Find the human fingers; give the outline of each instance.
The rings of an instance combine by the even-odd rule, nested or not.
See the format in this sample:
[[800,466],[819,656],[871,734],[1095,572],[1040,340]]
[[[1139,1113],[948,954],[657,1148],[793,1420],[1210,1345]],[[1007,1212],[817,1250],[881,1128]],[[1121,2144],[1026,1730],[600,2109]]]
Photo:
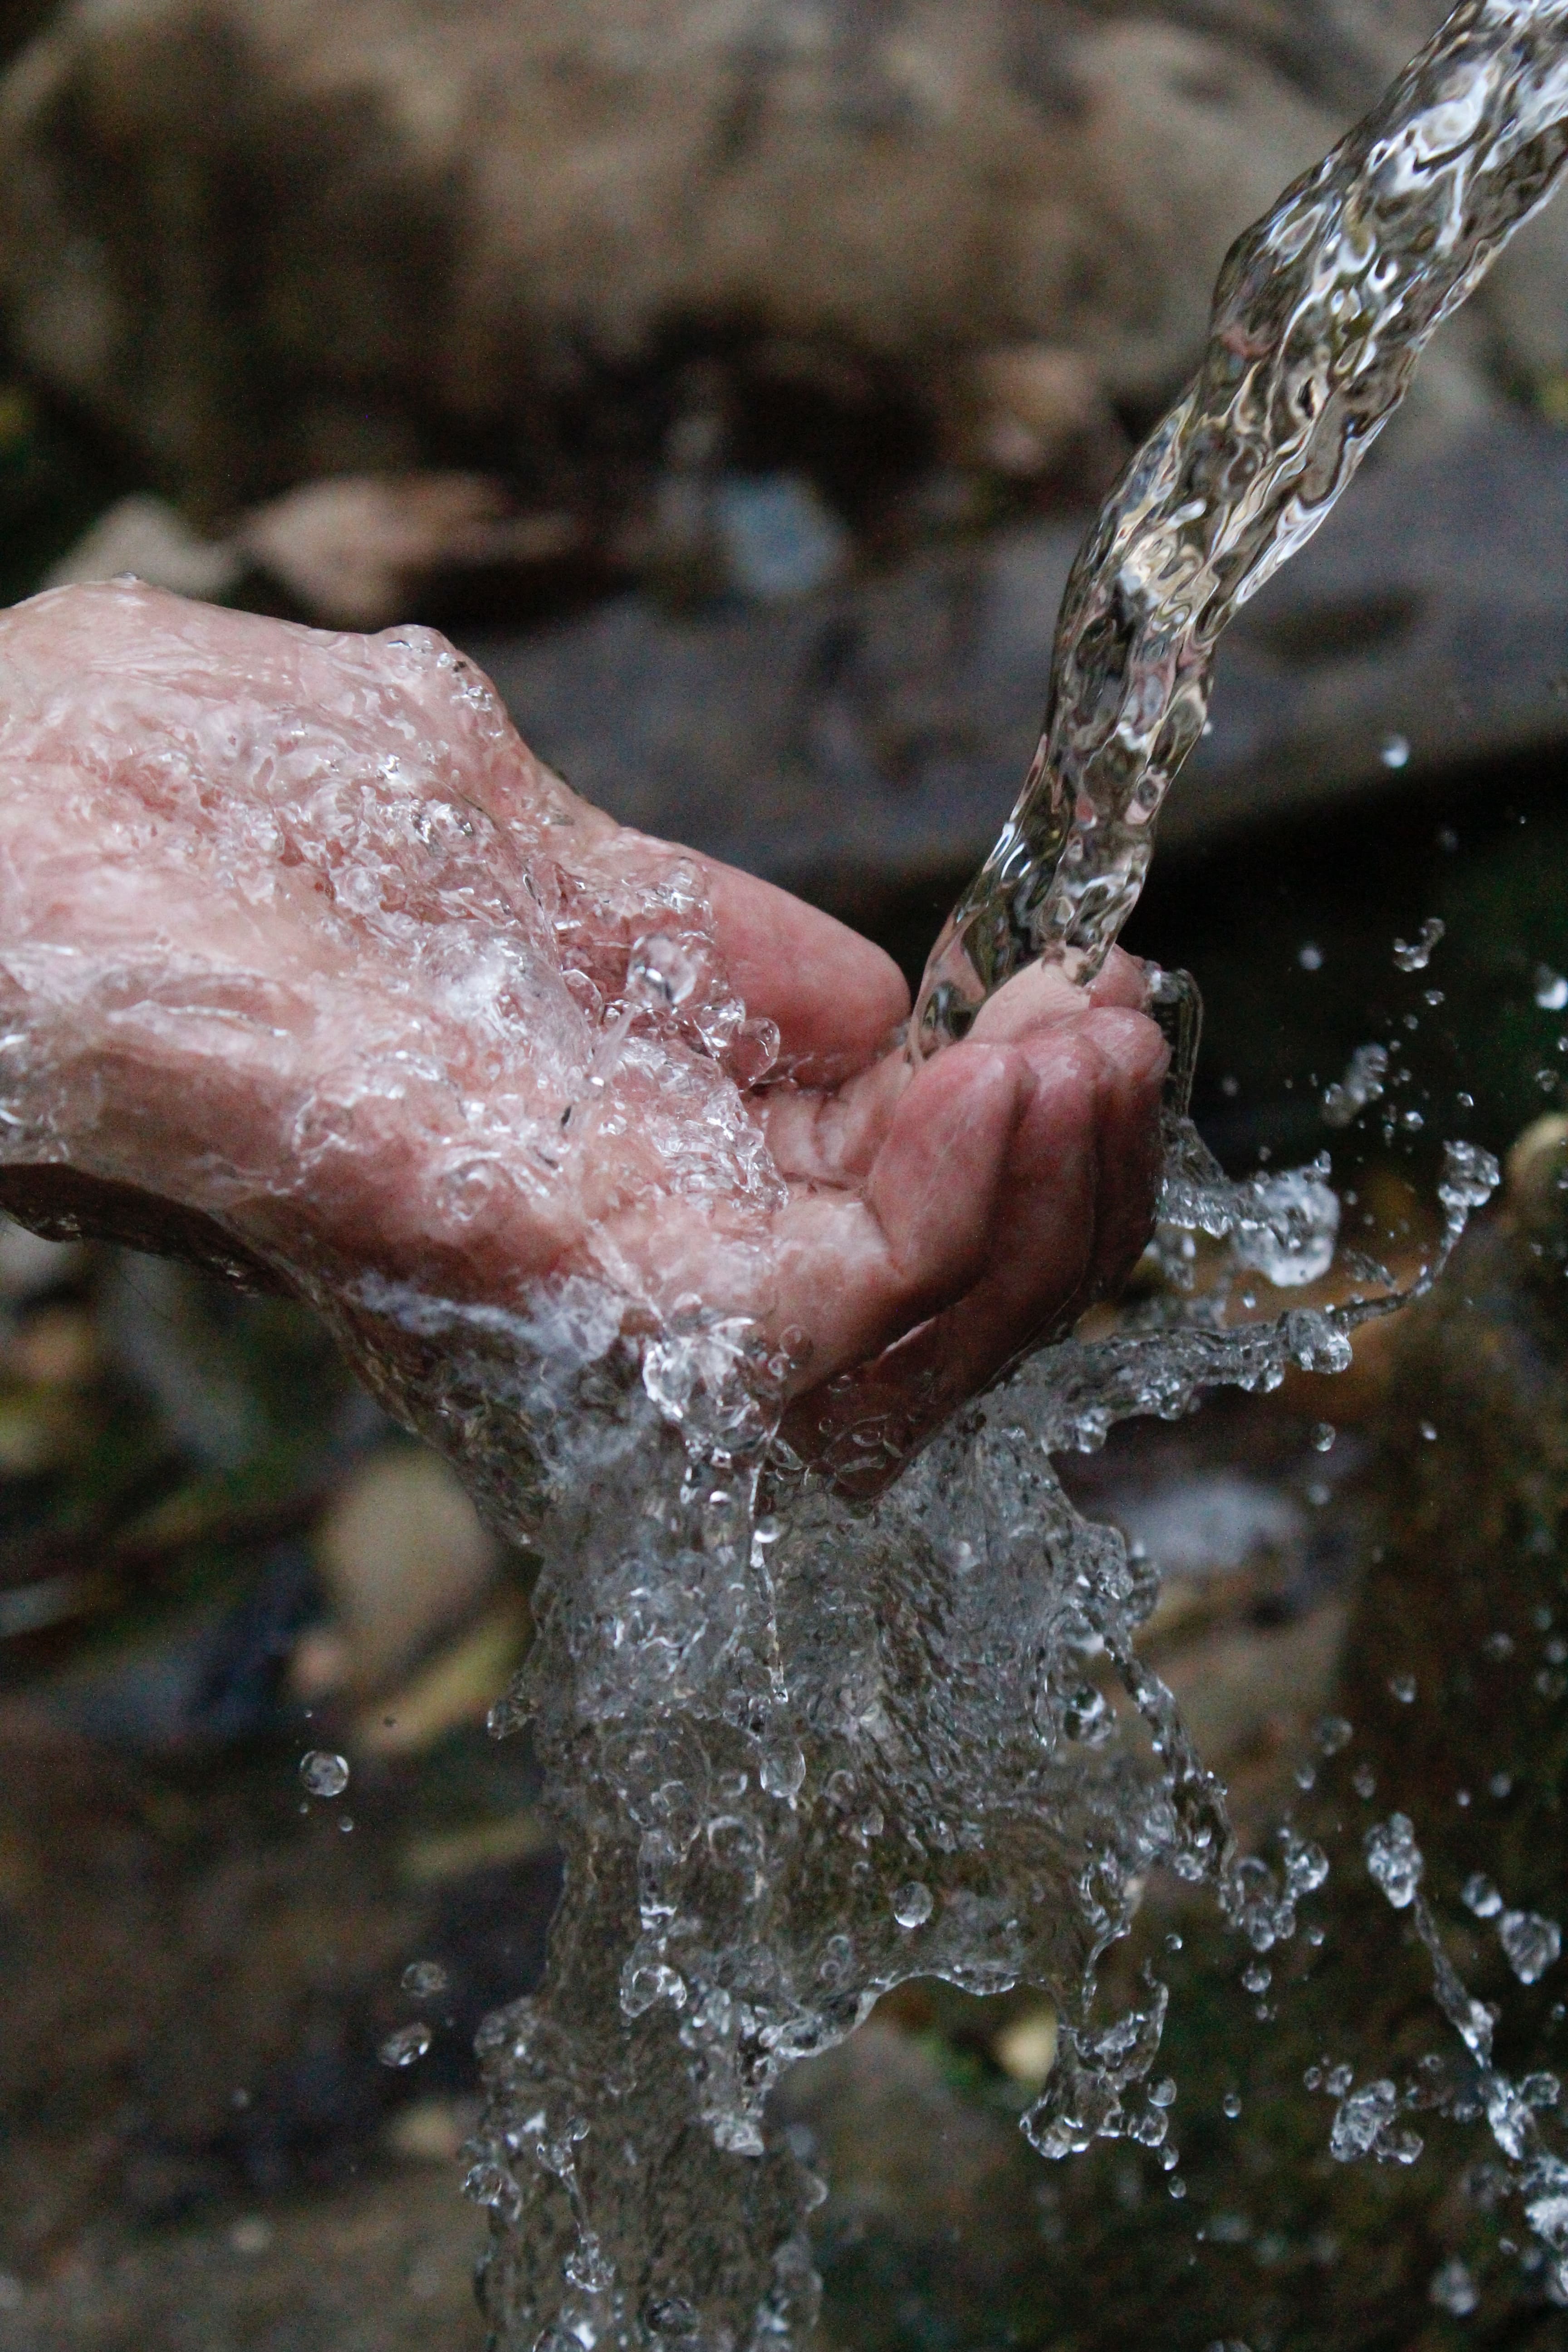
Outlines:
[[799,1076],[816,1085],[837,1083],[882,1055],[909,1011],[909,991],[892,958],[847,926],[773,885],[713,860],[700,859],[715,925],[715,945],[732,986],[752,1016],[774,1021],[781,1033],[781,1052]]
[[1119,1276],[1146,1239],[1158,1170],[1158,1104],[1167,1050],[1153,1024],[1120,1007],[1095,1008],[1090,1019],[1036,1039],[1026,1053],[1035,1078],[1013,1137],[992,1225],[986,1265],[964,1297],[847,1377],[804,1400],[792,1411],[788,1432],[803,1451],[827,1461],[848,1484],[877,1486],[960,1403],[992,1381],[1028,1342]]
[[1100,973],[1087,986],[1071,980],[1061,964],[1037,961],[1019,972],[982,1006],[969,1034],[974,1039],[994,1044],[1022,1038],[1038,1027],[1111,1007],[1143,1010],[1148,995],[1148,974],[1143,962],[1114,948]]

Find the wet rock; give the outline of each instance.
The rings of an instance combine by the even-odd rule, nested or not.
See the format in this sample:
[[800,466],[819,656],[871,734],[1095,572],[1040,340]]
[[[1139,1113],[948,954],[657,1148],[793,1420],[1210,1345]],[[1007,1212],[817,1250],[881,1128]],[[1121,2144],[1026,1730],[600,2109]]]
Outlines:
[[[612,485],[632,452],[659,445],[679,369],[695,349],[746,369],[792,418],[800,349],[880,382],[872,404],[940,415],[975,390],[958,360],[1031,343],[1082,356],[1100,396],[1147,412],[1176,384],[1198,349],[1215,268],[1230,240],[1376,91],[1386,69],[1377,40],[1326,2],[1284,13],[1247,1],[1150,7],[987,0],[870,12],[842,0],[805,13],[777,0],[734,18],[686,0],[499,9],[458,0],[435,18],[408,0],[341,0],[309,10],[282,0],[124,0],[68,8],[9,73],[0,142],[0,256],[12,336],[27,367],[140,449],[158,483],[207,518],[322,475],[394,472],[500,446],[540,481],[563,467]],[[1004,392],[996,420],[1038,432]]]

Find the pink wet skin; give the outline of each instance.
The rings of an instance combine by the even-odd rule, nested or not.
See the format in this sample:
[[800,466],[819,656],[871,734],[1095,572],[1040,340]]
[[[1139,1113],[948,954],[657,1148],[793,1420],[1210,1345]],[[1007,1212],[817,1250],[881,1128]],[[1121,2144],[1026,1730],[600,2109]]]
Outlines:
[[[753,1319],[791,1364],[791,1435],[869,1480],[1022,1350],[1121,1279],[1147,1239],[1156,1178],[1163,1039],[1145,1013],[1142,968],[1119,951],[1087,992],[1037,967],[984,1007],[969,1039],[913,1069],[900,1043],[909,992],[889,958],[846,927],[763,881],[617,825],[570,793],[521,742],[485,681],[428,630],[331,635],[119,583],[59,590],[0,614],[0,1160],[51,1163],[171,1203],[170,1236],[197,1212],[282,1276],[337,1286],[369,1269],[448,1297],[510,1304],[541,1276],[587,1272],[625,1292],[629,1328],[702,1307]],[[604,1045],[635,939],[662,929],[671,877],[706,904],[712,971],[780,1034],[780,1061],[740,1094],[689,1034],[626,1061]],[[733,1121],[730,1160],[714,1151],[710,1114]],[[727,1175],[736,1150],[758,1159],[751,1189]]]

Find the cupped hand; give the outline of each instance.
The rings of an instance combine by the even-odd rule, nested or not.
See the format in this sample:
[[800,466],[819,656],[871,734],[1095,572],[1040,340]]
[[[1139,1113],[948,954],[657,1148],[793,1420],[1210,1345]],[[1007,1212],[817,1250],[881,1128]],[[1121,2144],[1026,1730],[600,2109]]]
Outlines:
[[1145,1241],[1156,1181],[1163,1040],[1143,1012],[1141,969],[1119,954],[1088,992],[1037,969],[986,1005],[970,1038],[916,1069],[900,1046],[908,992],[889,959],[843,926],[760,880],[616,825],[573,794],[521,742],[487,681],[429,630],[334,636],[117,584],[60,590],[0,614],[0,1200],[26,1215],[229,1261],[319,1292],[374,1271],[445,1297],[510,1305],[542,1276],[586,1272],[620,1292],[633,1327],[708,1313],[749,1318],[790,1369],[792,1434],[849,1475],[873,1476],[1029,1343],[1120,1277]]

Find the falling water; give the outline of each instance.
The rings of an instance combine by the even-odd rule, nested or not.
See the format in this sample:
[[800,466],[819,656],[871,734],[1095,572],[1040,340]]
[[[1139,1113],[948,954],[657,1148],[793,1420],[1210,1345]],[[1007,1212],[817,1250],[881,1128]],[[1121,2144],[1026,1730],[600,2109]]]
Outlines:
[[[1248,1322],[1236,1305],[1243,1282],[1289,1289],[1331,1271],[1338,1217],[1327,1166],[1228,1185],[1184,1118],[1194,1006],[1179,982],[1155,985],[1180,1040],[1158,1243],[1165,1291],[1108,1339],[1046,1348],[910,1465],[879,1503],[852,1507],[783,1445],[743,1331],[699,1322],[629,1352],[612,1302],[552,1297],[504,1353],[542,1469],[548,1607],[538,1648],[500,1722],[533,1718],[562,1817],[569,1874],[545,1993],[493,2019],[482,2044],[489,2099],[468,2186],[496,2218],[486,2301],[504,2345],[763,2345],[809,2326],[815,2288],[801,2222],[821,2189],[766,2128],[766,2095],[788,2064],[844,2037],[901,1978],[931,1973],[977,1991],[1043,1986],[1065,2016],[1058,2066],[1023,2128],[1052,2158],[1123,2135],[1155,2148],[1179,2186],[1167,2109],[1145,2095],[1167,2000],[1160,1983],[1109,2027],[1088,2021],[1097,1957],[1128,1927],[1138,1882],[1155,1862],[1214,1886],[1225,1915],[1261,1953],[1287,1937],[1328,1866],[1316,1847],[1288,1843],[1279,1872],[1238,1853],[1219,1789],[1134,1642],[1155,1595],[1150,1563],[1071,1510],[1050,1464],[1132,1414],[1179,1415],[1206,1385],[1274,1386],[1289,1365],[1342,1368],[1354,1322],[1394,1302],[1387,1278],[1341,1261],[1350,1297]],[[1163,792],[1203,729],[1215,644],[1228,615],[1319,526],[1407,386],[1421,347],[1551,188],[1568,145],[1568,5],[1476,5],[1462,6],[1374,111],[1230,254],[1200,376],[1138,456],[1085,543],[1064,597],[1044,737],[1017,809],[931,956],[912,1032],[921,1052],[963,1034],[978,1005],[1028,958],[1055,957],[1078,979],[1097,971],[1139,891]],[[1447,1249],[1497,1177],[1484,1152],[1449,1144],[1440,1188]],[[1191,1296],[1195,1237],[1226,1244],[1225,1265]],[[1093,1672],[1108,1657],[1130,1705],[1111,1706]],[[446,1363],[466,1360],[451,1318],[439,1334]]]
[[[1108,1337],[1047,1345],[928,1445],[876,1502],[852,1502],[780,1434],[786,1364],[742,1316],[650,1312],[607,1275],[556,1276],[481,1305],[413,1287],[312,1244],[242,1153],[168,1182],[291,1273],[392,1408],[457,1461],[494,1518],[542,1555],[536,1647],[491,1727],[532,1725],[568,1865],[544,1990],[490,2019],[480,2042],[488,2101],[468,2157],[468,2189],[492,2218],[484,2302],[504,2352],[785,2347],[809,2331],[816,2291],[804,2226],[822,2186],[767,2123],[767,2095],[789,2065],[847,2036],[887,1987],[927,1974],[983,1992],[1037,1985],[1062,2013],[1059,2063],[1023,2127],[1047,2157],[1130,2136],[1181,2179],[1167,2105],[1145,2093],[1168,1996],[1152,1977],[1126,2015],[1092,2021],[1094,1972],[1154,1864],[1202,1884],[1258,1954],[1289,1937],[1327,1867],[1315,1846],[1288,1843],[1279,1869],[1239,1853],[1218,1786],[1135,1642],[1157,1591],[1150,1560],[1072,1510],[1051,1464],[1140,1413],[1176,1417],[1215,1383],[1271,1389],[1290,1367],[1342,1370],[1355,1324],[1396,1302],[1388,1276],[1340,1252],[1330,1164],[1228,1183],[1184,1118],[1194,1027],[1190,991],[1160,978],[1154,995],[1180,1038],[1152,1284]],[[660,1120],[680,1144],[682,1199],[763,1226],[781,1189],[734,1074],[747,1016],[718,971],[700,885],[679,860],[590,921],[561,852],[579,817],[547,793],[531,839],[507,812],[520,751],[492,695],[427,631],[297,654],[331,669],[332,713],[278,734],[217,710],[223,758],[266,766],[266,793],[202,812],[224,865],[268,904],[282,842],[359,959],[384,957],[384,991],[363,1025],[313,1015],[310,973],[260,1003],[196,970],[63,958],[7,912],[0,1151],[22,1162],[62,1157],[92,1022],[163,1041],[217,1020],[280,1067],[295,1030],[318,1037],[331,1074],[298,1118],[301,1183],[331,1181],[367,1101],[429,1129],[435,1224],[451,1236],[510,1185],[547,1204],[595,1128],[633,1148]],[[961,1034],[979,1001],[1032,955],[1092,972],[1137,894],[1163,790],[1201,730],[1213,646],[1226,616],[1321,521],[1407,383],[1421,345],[1548,191],[1568,142],[1568,0],[1469,0],[1363,125],[1232,252],[1199,379],[1146,445],[1089,536],[1064,602],[1045,739],[1018,810],[937,947],[913,1031],[921,1051]],[[486,1072],[466,1094],[446,1076],[428,1024],[399,1028],[416,964]],[[1439,1188],[1447,1252],[1498,1175],[1485,1152],[1450,1142]],[[405,748],[370,771],[361,731],[372,706],[397,713]],[[89,1121],[99,1173],[145,1181],[111,1131]],[[202,770],[171,734],[160,791],[197,795]],[[121,727],[132,691],[110,665],[100,720]],[[14,693],[0,739],[55,723]],[[1269,1320],[1254,1310],[1260,1281],[1297,1298]],[[119,589],[95,593],[112,639]]]
[[1406,391],[1426,342],[1477,284],[1510,236],[1550,195],[1568,147],[1568,7],[1560,0],[1467,0],[1347,138],[1231,247],[1216,286],[1208,346],[1196,378],[1135,457],[1079,551],[1062,599],[1043,735],[1016,809],[933,949],[917,1009],[916,1034],[924,1051],[963,1033],[984,997],[1027,961],[1045,956],[1081,977],[1098,971],[1137,898],[1152,852],[1154,821],[1170,783],[1204,730],[1216,642],[1227,621],[1319,528]]

